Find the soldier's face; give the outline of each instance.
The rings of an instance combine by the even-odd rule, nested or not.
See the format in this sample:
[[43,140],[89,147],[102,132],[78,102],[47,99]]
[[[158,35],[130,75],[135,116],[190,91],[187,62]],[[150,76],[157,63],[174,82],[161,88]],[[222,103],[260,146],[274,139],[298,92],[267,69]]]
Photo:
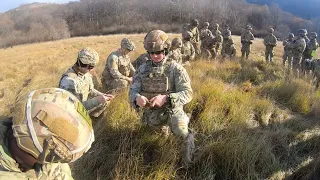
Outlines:
[[150,52],[149,54],[152,60],[157,63],[157,62],[161,62],[165,57],[165,55],[164,51],[159,51],[155,52]]

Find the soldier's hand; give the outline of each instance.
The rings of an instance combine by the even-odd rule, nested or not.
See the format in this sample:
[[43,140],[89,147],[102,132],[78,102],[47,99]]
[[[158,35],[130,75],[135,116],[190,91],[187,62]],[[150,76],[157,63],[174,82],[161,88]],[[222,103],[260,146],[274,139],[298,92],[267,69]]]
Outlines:
[[104,94],[102,95],[106,98],[104,99],[108,99],[106,100],[109,101],[113,99],[114,97],[114,95],[110,94]]
[[145,96],[139,95],[136,97],[136,104],[140,107],[145,107],[149,102],[149,101]]
[[162,107],[167,101],[167,95],[162,95],[160,94],[156,96],[151,99],[150,100],[150,107]]
[[130,82],[132,82],[133,78],[131,77],[127,77],[127,81]]
[[105,103],[108,101],[109,101],[114,98],[113,95],[101,94],[103,95],[99,95],[98,98],[98,100],[99,102],[104,104]]

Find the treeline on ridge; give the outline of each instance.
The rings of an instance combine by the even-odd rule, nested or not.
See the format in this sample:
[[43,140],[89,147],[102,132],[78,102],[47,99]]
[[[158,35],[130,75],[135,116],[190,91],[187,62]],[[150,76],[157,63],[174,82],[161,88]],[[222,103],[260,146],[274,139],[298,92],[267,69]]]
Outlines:
[[188,22],[193,18],[199,18],[201,27],[203,22],[218,23],[221,25],[228,24],[235,35],[239,35],[247,24],[251,24],[254,28],[253,32],[257,37],[261,37],[265,35],[269,27],[273,27],[278,38],[282,39],[287,37],[289,32],[295,32],[301,28],[305,28],[311,31],[316,31],[319,19],[307,20],[296,17],[289,13],[283,11],[275,4],[268,6],[262,6],[249,4],[244,0],[159,0],[81,0],[78,2],[70,2],[64,5],[35,3],[22,6],[4,13],[0,13],[0,47],[6,47],[21,44],[47,41],[61,39],[78,36],[99,35],[126,33],[143,33],[153,29],[161,29],[167,32],[171,32],[176,33],[180,32],[183,24]]

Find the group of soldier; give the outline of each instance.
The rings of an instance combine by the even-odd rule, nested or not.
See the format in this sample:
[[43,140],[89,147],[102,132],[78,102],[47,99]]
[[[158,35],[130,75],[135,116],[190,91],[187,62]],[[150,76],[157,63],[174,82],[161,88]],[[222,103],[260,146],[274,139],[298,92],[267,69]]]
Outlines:
[[[99,61],[99,55],[94,49],[84,48],[79,51],[75,63],[63,74],[59,83],[59,88],[49,88],[33,91],[18,101],[13,114],[13,118],[5,120],[0,122],[1,148],[0,168],[1,166],[0,178],[43,179],[72,179],[70,169],[67,163],[77,160],[90,148],[94,138],[91,121],[91,117],[99,117],[109,105],[115,95],[100,92],[95,88],[91,74]],[[195,19],[183,27],[182,38],[175,38],[171,41],[166,33],[160,30],[153,30],[147,33],[143,42],[146,52],[141,54],[132,64],[128,54],[135,50],[135,44],[128,38],[121,39],[120,48],[108,55],[102,77],[103,89],[115,92],[129,88],[129,100],[133,108],[142,113],[141,119],[143,124],[159,130],[165,136],[172,132],[179,142],[180,146],[181,164],[186,167],[190,165],[195,148],[194,139],[194,133],[189,127],[190,116],[185,113],[183,107],[192,100],[193,93],[189,76],[184,66],[197,57],[201,56],[211,59],[216,59],[221,46],[221,54],[223,59],[227,57],[234,58],[236,54],[236,50],[229,26],[225,25],[221,34],[218,23],[213,25],[213,30],[209,31],[209,23],[204,22],[204,28],[199,31],[197,27],[200,23]],[[283,63],[298,70],[299,62],[304,68],[308,63],[303,63],[312,57],[318,46],[316,41],[317,33],[311,33],[308,40],[306,30],[301,29],[296,39],[290,32],[288,39],[283,42],[285,52],[283,58]],[[252,27],[248,25],[241,37],[242,49],[242,59],[248,59],[254,35],[251,33]],[[267,62],[273,62],[273,49],[278,44],[272,28],[264,39],[264,43],[266,47],[265,56]],[[320,65],[315,68],[320,75]]]

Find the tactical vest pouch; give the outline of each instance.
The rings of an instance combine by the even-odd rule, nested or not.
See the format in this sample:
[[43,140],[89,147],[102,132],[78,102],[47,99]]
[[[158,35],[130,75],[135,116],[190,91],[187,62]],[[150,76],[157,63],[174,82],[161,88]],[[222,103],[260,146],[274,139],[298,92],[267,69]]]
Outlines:
[[118,70],[119,70],[120,73],[127,77],[128,77],[130,72],[128,67],[121,65]]
[[142,80],[142,91],[140,94],[147,97],[149,99],[159,94],[165,94],[168,92],[169,86],[168,81],[168,77],[164,76],[154,77],[153,78],[151,73],[149,76],[150,77],[147,77]]

